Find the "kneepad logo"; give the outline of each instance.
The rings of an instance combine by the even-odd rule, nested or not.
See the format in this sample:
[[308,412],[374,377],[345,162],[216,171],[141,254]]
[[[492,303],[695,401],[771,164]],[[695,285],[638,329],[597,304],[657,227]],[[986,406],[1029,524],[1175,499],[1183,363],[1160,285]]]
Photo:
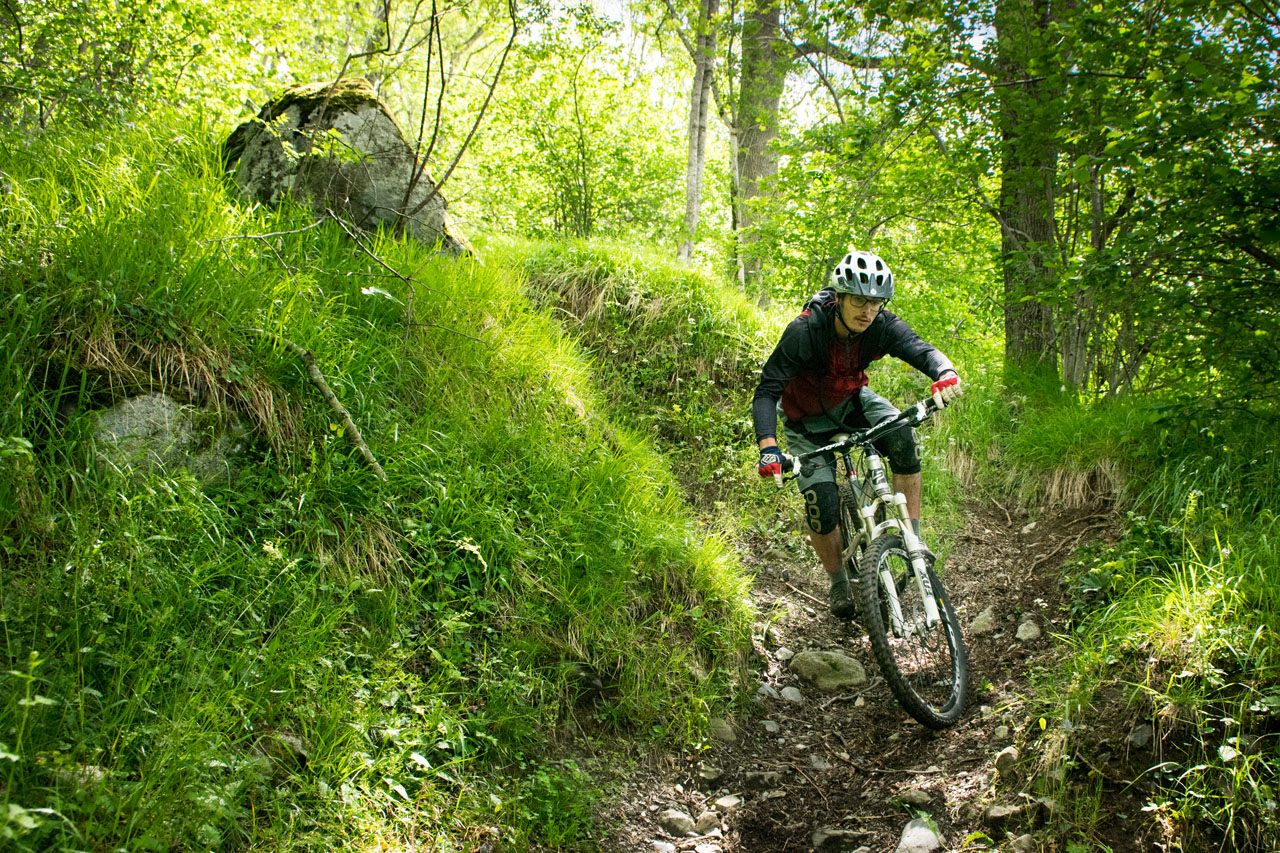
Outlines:
[[814,533],[822,533],[821,516],[821,509],[819,505],[817,492],[813,490],[805,490],[803,493],[806,504],[807,523],[809,527]]

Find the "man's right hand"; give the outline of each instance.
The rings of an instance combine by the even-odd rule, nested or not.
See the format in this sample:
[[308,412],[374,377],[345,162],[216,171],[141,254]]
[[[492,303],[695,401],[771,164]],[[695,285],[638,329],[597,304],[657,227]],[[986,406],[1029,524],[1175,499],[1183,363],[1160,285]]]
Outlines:
[[772,476],[781,486],[782,468],[784,459],[779,447],[775,445],[761,448],[757,471],[760,477],[765,478]]

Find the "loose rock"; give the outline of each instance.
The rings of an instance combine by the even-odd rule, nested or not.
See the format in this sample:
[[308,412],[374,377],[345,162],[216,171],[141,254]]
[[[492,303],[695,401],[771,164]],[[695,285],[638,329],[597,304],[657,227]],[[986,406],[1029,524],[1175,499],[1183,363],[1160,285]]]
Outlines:
[[716,800],[714,804],[717,809],[721,811],[730,811],[738,807],[742,801],[739,797],[732,795],[726,795]]
[[1028,620],[1021,623],[1018,627],[1016,633],[1016,637],[1019,641],[1026,642],[1033,641],[1040,638],[1042,632],[1038,625],[1032,620]]
[[799,689],[793,686],[785,687],[781,692],[781,696],[784,700],[795,703],[799,703],[803,702],[803,695]]
[[790,662],[791,669],[807,681],[822,690],[830,691],[863,685],[868,681],[863,666],[857,661],[839,652],[823,651],[805,651],[796,655]]
[[1035,849],[1035,843],[1033,837],[1029,834],[1024,834],[1011,839],[1009,847],[1011,853],[1032,853]]
[[930,853],[942,847],[942,840],[926,820],[918,818],[909,822],[904,829],[898,845],[895,853]]
[[995,760],[995,766],[998,773],[1002,778],[1010,778],[1019,758],[1019,752],[1017,748],[1011,745],[1000,751]]
[[985,823],[990,827],[997,828],[1007,822],[1021,815],[1023,809],[1019,806],[1013,805],[993,805],[986,810],[983,817]]
[[694,832],[704,836],[720,826],[720,822],[718,814],[713,811],[704,811],[698,817],[695,823]]
[[782,663],[790,660],[795,657],[795,653],[787,647],[779,647],[775,653],[775,658]]
[[832,849],[838,849],[842,846],[840,842],[856,838],[861,834],[856,831],[829,827],[824,827],[814,831],[811,836],[812,846],[817,849],[827,848]]
[[687,814],[675,809],[667,809],[658,818],[659,825],[671,835],[682,837],[693,831],[696,825],[694,819]]
[[925,807],[930,805],[932,799],[928,792],[918,789],[907,789],[899,794],[899,798],[904,804],[920,807]]
[[973,636],[978,636],[991,633],[996,629],[997,625],[995,610],[993,605],[987,607],[978,614],[971,623],[967,633]]

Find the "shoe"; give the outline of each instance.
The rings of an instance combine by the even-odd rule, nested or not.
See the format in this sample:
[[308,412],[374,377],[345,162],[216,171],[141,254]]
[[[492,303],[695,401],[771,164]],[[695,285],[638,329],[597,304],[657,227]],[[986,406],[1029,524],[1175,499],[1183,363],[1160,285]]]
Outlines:
[[838,618],[847,619],[855,617],[857,612],[856,604],[849,596],[849,582],[844,572],[832,579],[829,595],[830,610],[832,614]]

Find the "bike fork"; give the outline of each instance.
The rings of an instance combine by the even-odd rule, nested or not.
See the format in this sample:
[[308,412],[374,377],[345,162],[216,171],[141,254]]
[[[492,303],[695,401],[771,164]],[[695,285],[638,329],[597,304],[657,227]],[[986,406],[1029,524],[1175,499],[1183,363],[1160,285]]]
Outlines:
[[[908,552],[913,574],[921,595],[925,610],[926,626],[931,629],[939,623],[941,618],[936,599],[933,592],[928,570],[924,557],[924,544],[915,533],[906,510],[906,497],[900,493],[894,493],[893,499],[901,525],[900,531]],[[893,596],[896,607],[896,588]]]

